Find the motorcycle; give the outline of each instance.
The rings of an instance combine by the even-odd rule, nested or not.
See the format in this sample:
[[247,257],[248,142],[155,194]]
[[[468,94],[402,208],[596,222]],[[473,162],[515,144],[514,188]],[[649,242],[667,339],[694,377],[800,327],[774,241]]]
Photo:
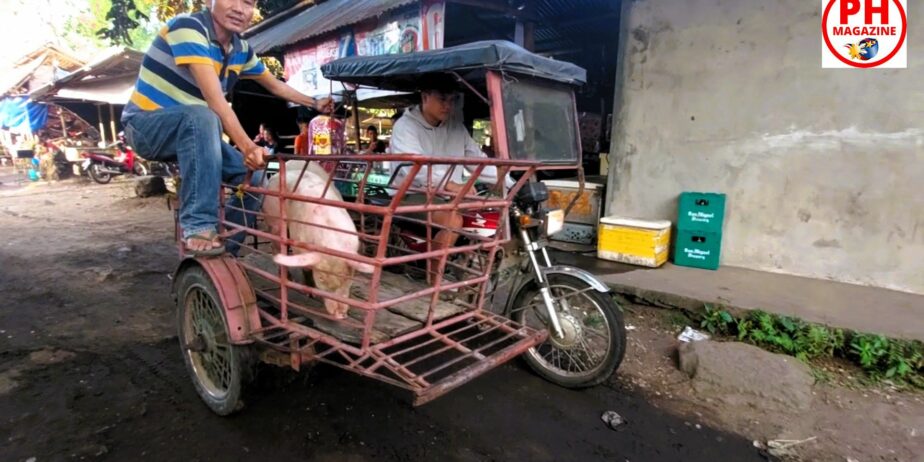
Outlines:
[[[565,210],[546,208],[549,195],[546,185],[540,182],[529,182],[518,192],[510,209],[510,216],[505,219],[498,210],[488,209],[462,212],[462,229],[466,234],[459,237],[456,245],[463,247],[479,237],[491,238],[505,226],[510,226],[511,242],[498,250],[485,290],[488,309],[523,325],[549,329],[550,335],[546,342],[528,350],[522,357],[537,374],[550,381],[567,388],[584,388],[602,383],[619,367],[625,354],[626,334],[622,311],[609,293],[609,288],[583,269],[555,264],[547,250],[548,238],[563,229]],[[389,239],[389,257],[426,252],[428,244],[426,224],[395,219]],[[489,257],[483,253],[456,255],[447,265],[446,271],[456,281],[466,280],[474,274],[482,274]],[[427,270],[425,261],[390,268],[394,272],[403,273],[413,279],[424,279]],[[375,190],[365,200],[382,206],[390,201],[387,195]],[[456,295],[472,303],[478,295],[477,290],[462,291]],[[492,194],[488,185],[476,184],[475,189],[481,197]],[[391,180],[404,166],[399,164]]]
[[[625,354],[626,334],[622,312],[606,285],[585,269],[555,263],[546,247],[550,236],[563,230],[566,210],[548,208],[549,193],[544,183],[537,181],[538,174],[577,170],[581,190],[584,183],[575,89],[587,81],[584,69],[563,65],[547,72],[537,72],[530,67],[541,60],[531,57],[515,63],[519,68],[497,70],[507,64],[489,63],[476,59],[474,53],[460,53],[447,57],[424,53],[385,57],[356,57],[327,63],[321,68],[326,78],[343,83],[348,92],[361,87],[414,92],[420,77],[437,73],[466,87],[465,97],[476,104],[470,109],[489,115],[496,157],[500,159],[540,162],[540,166],[523,181],[508,206],[496,209],[468,207],[459,210],[463,220],[454,249],[479,247],[463,242],[494,241],[496,236],[505,236],[502,245],[478,250],[450,252],[442,271],[443,280],[456,279],[457,293],[439,296],[475,297],[474,306],[482,305],[521,325],[548,331],[548,339],[524,352],[525,362],[539,375],[556,384],[570,388],[588,387],[604,382],[619,366]],[[408,256],[403,269],[410,272],[433,271],[433,259],[410,258],[432,249],[434,226],[407,217],[390,221],[386,257]],[[361,198],[385,207],[392,201],[371,192],[372,174],[353,181]],[[479,45],[491,51],[488,56],[516,55],[522,51],[501,42],[487,42]],[[409,193],[409,184],[392,176],[386,187],[395,196]],[[461,205],[458,196],[447,195],[437,187],[435,192]],[[405,178],[418,174],[410,166],[401,174]],[[475,183],[482,177],[479,169],[472,166]],[[470,194],[472,185],[466,184],[461,194]],[[364,217],[360,217],[360,229],[368,229]],[[517,71],[523,68],[531,68],[527,76]],[[446,179],[433,177],[434,185]],[[411,279],[421,280],[418,274],[410,274]]]
[[126,175],[145,176],[149,174],[150,170],[143,160],[137,156],[131,147],[126,144],[124,136],[120,134],[117,142],[112,144],[109,148],[115,148],[118,154],[114,156],[105,152],[90,152],[82,155],[85,159],[81,165],[81,169],[94,181],[100,184],[108,184],[114,176]]

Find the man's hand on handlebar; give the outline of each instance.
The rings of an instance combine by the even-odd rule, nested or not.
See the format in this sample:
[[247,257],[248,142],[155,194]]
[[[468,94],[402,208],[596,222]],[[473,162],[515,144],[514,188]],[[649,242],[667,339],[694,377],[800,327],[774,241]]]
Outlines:
[[321,98],[315,99],[314,109],[324,114],[329,114],[333,112],[334,106],[332,98],[328,97]]
[[[473,193],[478,196],[495,197],[504,197],[504,188],[505,184],[502,181],[494,185],[486,183],[476,183],[470,193]],[[461,192],[464,187],[464,184],[452,182],[447,182],[444,189],[449,192],[456,193]]]
[[266,162],[266,158],[269,154],[266,148],[253,144],[244,151],[245,165],[252,170],[256,170],[264,167]]

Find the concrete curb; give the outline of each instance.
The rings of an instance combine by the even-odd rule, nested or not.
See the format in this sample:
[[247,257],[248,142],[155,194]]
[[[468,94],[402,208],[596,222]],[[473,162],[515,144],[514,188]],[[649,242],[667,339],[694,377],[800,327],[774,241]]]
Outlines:
[[867,330],[858,330],[850,327],[840,326],[801,317],[797,315],[780,314],[765,309],[731,305],[721,300],[705,300],[661,291],[649,290],[633,286],[610,282],[605,282],[622,302],[645,304],[667,309],[682,310],[694,314],[704,314],[706,304],[723,309],[736,318],[743,317],[754,311],[761,311],[782,316],[788,316],[812,324],[821,325],[831,328],[841,329],[847,333],[878,334],[894,340],[913,340],[924,341],[923,339],[904,338],[886,333]]
[[694,298],[671,293],[649,290],[631,286],[609,282],[607,284],[613,291],[617,295],[629,301],[642,303],[664,308],[673,309],[680,309],[696,313],[703,312],[705,304],[712,303]]

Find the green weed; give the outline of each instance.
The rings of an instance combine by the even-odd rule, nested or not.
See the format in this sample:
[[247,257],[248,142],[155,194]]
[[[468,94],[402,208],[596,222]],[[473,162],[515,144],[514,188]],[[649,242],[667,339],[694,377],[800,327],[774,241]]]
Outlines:
[[842,330],[805,322],[795,318],[770,314],[762,311],[754,311],[743,317],[736,318],[723,308],[707,304],[698,324],[712,335],[733,336],[739,340],[773,351],[792,355],[803,361],[827,357],[839,357],[847,359],[859,365],[873,381],[887,379],[924,389],[924,344],[916,341],[892,340],[880,335],[856,334],[849,336]]
[[717,309],[713,306],[708,304],[705,307],[705,312],[700,322],[700,327],[705,329],[712,334],[729,334],[729,328],[734,323],[734,319],[732,315],[726,311],[721,309]]
[[921,381],[921,377],[915,377],[919,372],[924,371],[924,348],[920,342],[900,340],[891,340],[879,335],[871,335],[859,334],[852,337],[850,343],[850,352],[860,366],[871,376],[878,379],[889,379],[905,381],[909,381],[917,386]]

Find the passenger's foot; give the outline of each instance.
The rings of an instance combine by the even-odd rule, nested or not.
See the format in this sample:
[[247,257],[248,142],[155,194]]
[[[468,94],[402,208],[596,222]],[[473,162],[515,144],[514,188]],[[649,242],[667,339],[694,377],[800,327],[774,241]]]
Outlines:
[[217,233],[213,231],[192,235],[188,237],[184,240],[184,246],[189,253],[195,256],[217,256],[222,254],[225,250],[223,243],[221,242]]

